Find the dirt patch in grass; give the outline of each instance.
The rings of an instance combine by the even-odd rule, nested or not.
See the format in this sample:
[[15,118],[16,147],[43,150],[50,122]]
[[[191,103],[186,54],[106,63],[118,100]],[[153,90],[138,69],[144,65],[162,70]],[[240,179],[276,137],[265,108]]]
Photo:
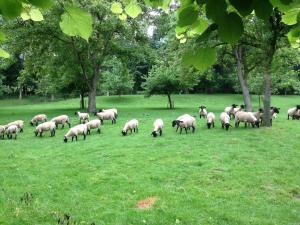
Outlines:
[[298,195],[294,195],[294,198],[299,201],[300,201],[300,194],[296,194]]
[[154,197],[151,197],[138,201],[136,205],[136,208],[141,209],[148,209],[152,207],[158,199],[158,197],[156,196],[152,196]]

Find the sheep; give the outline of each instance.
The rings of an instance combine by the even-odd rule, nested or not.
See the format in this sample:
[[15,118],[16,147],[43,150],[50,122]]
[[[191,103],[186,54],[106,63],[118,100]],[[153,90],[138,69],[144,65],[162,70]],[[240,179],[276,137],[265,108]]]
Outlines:
[[202,117],[206,118],[207,116],[207,111],[205,106],[200,106],[199,109],[200,107],[199,112],[199,117],[201,118]]
[[0,136],[3,140],[4,138],[6,127],[5,126],[0,125]]
[[67,143],[69,138],[72,138],[72,142],[75,136],[75,138],[76,142],[77,140],[77,136],[79,135],[83,135],[83,139],[85,140],[88,132],[88,128],[86,124],[81,124],[77,125],[69,129],[69,131],[65,134],[64,138],[64,142]]
[[90,134],[90,130],[93,129],[97,129],[97,131],[100,135],[101,131],[101,121],[99,119],[95,119],[93,120],[92,120],[86,123],[86,124],[88,128],[88,134]]
[[287,113],[288,115],[288,121],[290,117],[293,119],[295,119],[295,116],[296,118],[298,113],[299,115],[300,109],[300,105],[296,105],[298,106],[288,109]]
[[233,115],[235,118],[236,113],[244,110],[245,106],[244,105],[240,105],[240,106],[233,109]]
[[271,107],[270,112],[271,117],[270,121],[270,125],[272,126],[272,122],[274,114],[276,113],[276,115],[280,113],[279,112],[280,108],[276,107]]
[[35,123],[36,126],[38,126],[38,123],[41,122],[42,122],[42,123],[47,121],[47,116],[44,114],[40,114],[35,116],[31,119],[30,124],[32,127]]
[[117,120],[118,116],[118,110],[116,108],[113,108],[109,109],[101,109],[97,112],[111,111],[114,112],[115,117]]
[[70,120],[68,116],[66,115],[61,115],[56,117],[55,117],[50,121],[55,122],[56,126],[56,130],[58,128],[58,124],[62,124],[62,127],[61,128],[63,129],[66,122],[69,126],[69,128],[71,127]]
[[7,128],[11,126],[12,125],[16,125],[21,133],[22,131],[23,133],[24,121],[20,120],[16,120],[16,121],[9,123],[5,126]]
[[261,108],[259,108],[257,112],[252,112],[253,116],[259,121],[261,120],[263,113],[263,109]]
[[152,137],[157,137],[159,131],[160,136],[162,136],[162,131],[164,124],[162,119],[156,119],[154,122],[153,127],[154,125],[154,128],[151,134],[152,135],[154,136]]
[[232,104],[232,106],[229,106],[224,109],[224,113],[225,111],[229,116],[231,119],[231,116],[234,116],[234,109],[238,106],[236,104]]
[[15,136],[15,139],[17,139],[17,135],[19,131],[19,127],[18,126],[13,124],[13,125],[8,126],[6,129],[6,132],[5,130],[8,139],[12,139],[14,133]]
[[181,118],[187,116],[191,116],[188,114],[184,114],[180,116],[177,118],[178,119],[172,121],[172,127],[173,127],[177,126],[176,129],[176,133],[178,131],[179,127],[180,126],[176,124],[178,123],[176,121],[180,120]]
[[252,127],[256,127],[255,126],[259,128],[259,120],[254,116],[252,112],[246,112],[240,111],[236,113],[235,120],[235,127],[239,127],[239,123],[242,122],[246,123],[245,124],[245,127],[247,127],[247,123],[251,123]]
[[210,129],[212,125],[213,128],[215,124],[215,114],[211,112],[210,111],[207,115],[207,125],[208,129]]
[[124,135],[122,136],[126,136],[129,129],[130,130],[132,134],[132,130],[137,133],[138,131],[138,120],[134,119],[133,119],[127,122],[126,123],[123,128],[121,132]]
[[221,124],[223,129],[224,129],[224,126],[227,131],[228,131],[229,127],[233,127],[230,125],[230,117],[227,112],[222,112],[220,115]]
[[50,122],[45,122],[37,126],[35,130],[35,136],[38,136],[38,133],[40,137],[42,137],[42,133],[45,131],[50,131],[51,137],[55,136],[56,128],[56,123],[52,121],[48,121]]
[[116,119],[115,114],[113,111],[105,111],[101,112],[98,112],[97,114],[97,112],[93,115],[97,116],[100,119],[101,123],[102,125],[103,123],[103,121],[106,120],[111,120],[113,125],[114,124],[116,123]]
[[84,122],[82,123],[86,123],[86,120],[88,123],[89,119],[89,114],[87,113],[82,113],[78,111],[79,112],[75,112],[75,115],[79,117],[79,123]]
[[180,127],[180,134],[182,133],[182,129],[184,128],[186,132],[187,135],[187,129],[192,128],[192,131],[194,134],[196,126],[196,122],[195,118],[189,115],[184,115],[186,116],[181,116],[180,120],[175,120],[175,124],[174,126],[176,125]]
[[297,110],[294,116],[294,120],[295,119],[299,120],[300,118],[300,105],[297,105]]

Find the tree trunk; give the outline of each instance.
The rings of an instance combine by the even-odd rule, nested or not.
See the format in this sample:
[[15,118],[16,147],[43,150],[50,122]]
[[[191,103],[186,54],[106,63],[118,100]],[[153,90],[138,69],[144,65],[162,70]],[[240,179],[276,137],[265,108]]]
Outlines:
[[244,103],[247,111],[251,112],[253,108],[252,107],[251,99],[247,82],[244,65],[243,60],[243,50],[242,46],[238,45],[234,50],[237,62],[237,72],[243,95]]
[[80,109],[84,109],[85,108],[84,99],[84,92],[81,92],[80,97]]
[[23,88],[24,87],[20,86],[19,91],[19,100],[22,100],[23,96]]
[[170,109],[173,109],[173,104],[171,98],[171,94],[169,93],[167,94],[169,106]]
[[55,95],[53,94],[51,94],[51,101],[54,101],[55,99]]
[[271,101],[271,81],[270,66],[272,65],[266,65],[264,73],[264,96],[263,100],[264,106],[263,120],[264,124],[266,127],[270,127],[271,125],[271,117],[270,113]]
[[88,96],[88,112],[91,113],[95,112],[97,111],[96,106],[96,96],[98,83],[99,75],[99,70],[98,72],[99,67],[98,67],[94,69],[94,75],[93,73],[92,83],[90,84]]

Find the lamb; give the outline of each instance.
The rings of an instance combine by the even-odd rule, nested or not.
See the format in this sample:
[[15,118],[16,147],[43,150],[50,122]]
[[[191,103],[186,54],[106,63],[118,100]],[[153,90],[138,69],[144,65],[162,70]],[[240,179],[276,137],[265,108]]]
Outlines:
[[8,139],[12,139],[14,133],[15,139],[17,139],[17,135],[19,131],[19,127],[16,125],[11,125],[7,127],[5,133],[6,131],[7,137]]
[[296,115],[300,113],[300,105],[296,105],[298,106],[288,109],[287,113],[288,115],[288,121],[291,116],[292,119],[296,119],[294,118],[298,116]]
[[176,121],[181,120],[181,118],[187,116],[191,116],[188,114],[184,114],[180,116],[177,118],[178,119],[172,121],[172,127],[173,127],[177,126],[176,131],[177,132],[179,128],[179,124],[178,126]]
[[221,124],[223,129],[224,129],[224,126],[228,132],[229,127],[233,127],[230,125],[230,117],[227,112],[222,112],[220,115]]
[[36,126],[38,126],[38,123],[41,122],[42,122],[42,123],[47,121],[47,116],[44,114],[40,114],[35,116],[31,119],[30,124],[32,127],[35,123]]
[[199,109],[200,107],[199,112],[199,117],[201,118],[202,117],[206,118],[207,116],[207,111],[205,106],[200,106]]
[[232,106],[227,107],[224,109],[224,113],[225,111],[229,116],[231,119],[231,116],[234,116],[234,109],[238,106],[236,104],[232,104]]
[[5,126],[0,125],[0,136],[3,140],[4,138],[6,127]]
[[137,133],[138,131],[138,121],[139,120],[133,119],[127,122],[126,123],[121,133],[124,135],[122,136],[126,136],[128,132],[128,130],[130,130],[132,134],[132,130]]
[[210,111],[207,115],[207,125],[208,129],[210,129],[212,125],[213,128],[215,124],[215,114],[211,112]]
[[66,115],[61,115],[59,116],[58,116],[52,119],[52,120],[50,121],[55,122],[56,126],[56,128],[58,128],[58,124],[62,124],[62,127],[61,128],[63,129],[66,122],[69,126],[69,128],[71,127],[70,120],[68,116]]
[[196,122],[195,118],[189,115],[183,115],[185,116],[181,116],[180,120],[176,120],[172,122],[175,124],[173,127],[176,125],[180,127],[180,134],[182,133],[182,129],[184,128],[186,132],[187,135],[187,129],[192,128],[192,131],[194,134],[196,126]]
[[154,127],[153,132],[150,134],[154,136],[152,137],[157,137],[159,131],[160,136],[162,135],[162,131],[164,124],[162,119],[156,119],[153,125]]
[[78,135],[83,135],[83,138],[85,141],[86,137],[86,136],[88,132],[88,128],[86,124],[80,124],[75,126],[70,129],[69,130],[64,137],[64,142],[67,143],[68,141],[68,139],[72,138],[72,142],[75,136],[75,138],[76,142],[77,140]]
[[117,120],[118,116],[118,110],[116,108],[112,108],[110,109],[101,109],[97,112],[101,112],[110,111],[114,112],[115,117]]
[[20,120],[16,120],[16,121],[10,123],[5,126],[7,128],[11,126],[12,125],[16,125],[21,133],[22,131],[23,133],[24,121]]
[[111,120],[113,125],[114,124],[116,123],[116,119],[115,114],[113,111],[105,111],[101,112],[98,112],[97,114],[97,112],[93,115],[97,116],[100,119],[101,123],[102,125],[103,123],[103,121],[106,120]]
[[86,123],[86,120],[88,123],[89,119],[89,114],[87,113],[82,113],[78,111],[79,112],[75,112],[75,116],[76,114],[79,118],[79,123],[84,122],[82,123]]
[[93,129],[97,129],[97,131],[100,135],[101,131],[100,129],[101,127],[101,121],[99,119],[96,119],[92,120],[86,123],[88,130],[88,134],[90,134],[90,130]]
[[256,126],[259,127],[259,120],[254,116],[252,112],[246,112],[240,111],[236,113],[235,120],[235,127],[239,127],[239,123],[242,122],[246,123],[245,124],[245,127],[247,127],[247,123],[251,123],[253,128],[254,127]]
[[55,122],[51,121],[47,122],[45,122],[37,126],[35,130],[35,136],[37,136],[39,134],[40,137],[42,137],[42,133],[45,131],[50,131],[51,137],[55,136],[56,129],[56,125]]

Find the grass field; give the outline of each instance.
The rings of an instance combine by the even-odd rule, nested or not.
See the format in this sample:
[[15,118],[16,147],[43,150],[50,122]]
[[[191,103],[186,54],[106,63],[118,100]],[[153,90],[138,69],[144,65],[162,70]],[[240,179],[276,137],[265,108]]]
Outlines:
[[[197,117],[198,105],[206,105],[209,111],[215,112],[218,118],[224,107],[236,103],[243,103],[240,95],[182,95],[174,97],[176,110],[166,110],[166,97],[155,96],[150,98],[139,96],[109,97],[98,97],[97,102],[99,108],[117,107],[119,111],[119,117],[116,125],[111,125],[109,121],[104,124],[100,135],[93,130],[84,142],[80,136],[77,142],[63,143],[63,137],[68,129],[58,130],[54,139],[48,133],[42,138],[34,137],[34,128],[29,126],[29,120],[34,114],[45,113],[50,117],[61,114],[70,114],[72,125],[79,123],[74,114],[79,104],[79,99],[45,103],[32,103],[30,100],[0,100],[0,125],[20,118],[26,121],[24,132],[19,135],[17,140],[0,140],[0,224],[31,224],[35,225],[56,224],[67,214],[71,217],[70,223],[85,224],[130,224],[137,225],[144,224],[163,225],[176,224],[197,225],[212,224],[225,224],[232,225],[251,224],[262,225],[267,224],[300,225],[300,121],[287,120],[286,112],[288,108],[300,103],[299,96],[274,96],[272,105],[280,107],[281,112],[271,128],[233,128],[227,132],[221,129],[219,120],[214,129],[207,130],[205,120],[197,118],[197,132],[179,135],[171,126],[171,121],[183,113],[189,113]],[[140,123],[139,133],[123,137],[121,131],[125,121],[136,117]],[[164,135],[155,139],[150,135],[154,119],[161,117],[165,123]],[[139,200],[154,196],[158,198],[152,208],[144,210],[135,208]]]

